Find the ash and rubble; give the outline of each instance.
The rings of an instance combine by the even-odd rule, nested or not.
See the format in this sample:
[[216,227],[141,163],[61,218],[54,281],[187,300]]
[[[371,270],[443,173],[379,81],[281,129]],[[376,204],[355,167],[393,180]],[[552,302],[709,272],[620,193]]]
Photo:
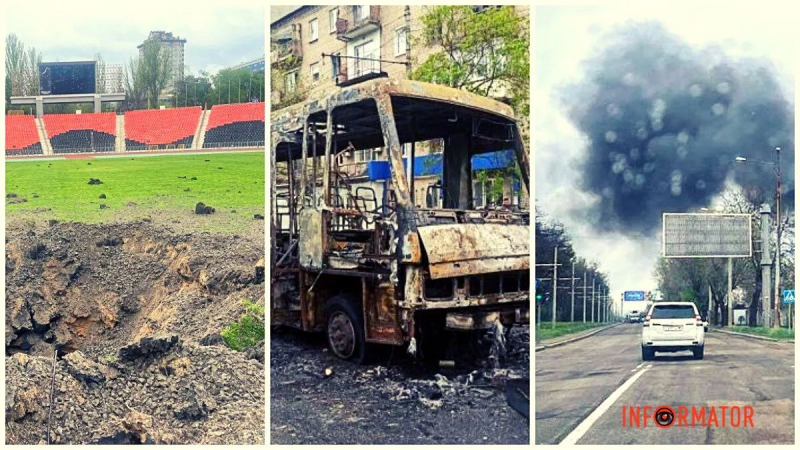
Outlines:
[[488,359],[476,361],[470,366],[438,367],[417,362],[399,349],[388,349],[370,365],[357,365],[339,360],[325,347],[324,338],[317,336],[304,336],[290,330],[274,329],[271,336],[271,442],[276,444],[309,443],[352,444],[473,444],[485,443],[506,444],[529,444],[528,418],[511,408],[504,389],[511,379],[527,386],[530,373],[529,326],[511,327],[505,356],[500,364]]
[[227,347],[219,333],[243,313],[242,300],[264,302],[263,242],[209,233],[180,234],[148,223],[93,225],[51,222],[47,225],[11,224],[6,229],[6,444],[74,444],[183,443],[206,444],[264,444],[264,343],[238,352]]

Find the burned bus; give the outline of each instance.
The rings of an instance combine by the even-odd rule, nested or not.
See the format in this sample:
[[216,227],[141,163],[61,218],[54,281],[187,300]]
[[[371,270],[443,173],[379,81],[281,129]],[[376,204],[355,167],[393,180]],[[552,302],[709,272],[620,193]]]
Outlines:
[[[529,158],[510,106],[457,89],[420,82],[382,78],[336,90],[324,98],[311,100],[273,113],[271,124],[271,323],[326,333],[330,349],[340,358],[361,362],[372,344],[404,346],[413,354],[435,358],[444,333],[480,334],[489,328],[500,329],[529,321],[530,215],[523,202],[508,200],[520,192],[504,192],[502,204],[475,206],[474,186],[481,186],[472,166],[481,155],[504,153],[512,159],[506,170],[513,182],[503,184],[513,191],[529,192]],[[346,163],[352,155],[369,148],[380,152],[387,177],[381,185],[365,185]],[[437,156],[441,172],[433,175],[437,180],[421,189],[415,187],[420,171],[417,153],[424,150]]]

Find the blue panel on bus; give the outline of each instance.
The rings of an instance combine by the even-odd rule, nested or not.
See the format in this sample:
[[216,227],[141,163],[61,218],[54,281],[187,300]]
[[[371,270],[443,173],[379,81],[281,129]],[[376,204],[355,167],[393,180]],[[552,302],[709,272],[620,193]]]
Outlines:
[[[476,171],[505,168],[513,166],[514,162],[514,157],[513,150],[504,150],[502,151],[493,152],[473,156],[472,161],[472,170]],[[414,157],[414,176],[417,177],[437,175],[441,175],[443,171],[443,163],[442,154],[435,154]],[[391,178],[391,169],[388,161],[369,161],[367,164],[367,174],[370,181],[379,181]],[[404,168],[406,165],[406,160],[404,157]]]

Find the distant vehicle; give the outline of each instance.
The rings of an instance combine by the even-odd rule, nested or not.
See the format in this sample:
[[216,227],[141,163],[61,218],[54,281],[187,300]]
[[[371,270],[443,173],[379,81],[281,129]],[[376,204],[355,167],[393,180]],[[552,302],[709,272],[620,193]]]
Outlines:
[[628,318],[628,322],[631,323],[638,323],[641,321],[641,317],[639,311],[633,311],[629,312]]
[[660,302],[652,305],[648,311],[643,322],[641,347],[643,361],[653,360],[656,352],[674,352],[692,350],[695,359],[703,359],[704,351],[704,344],[705,326],[695,304],[690,302]]

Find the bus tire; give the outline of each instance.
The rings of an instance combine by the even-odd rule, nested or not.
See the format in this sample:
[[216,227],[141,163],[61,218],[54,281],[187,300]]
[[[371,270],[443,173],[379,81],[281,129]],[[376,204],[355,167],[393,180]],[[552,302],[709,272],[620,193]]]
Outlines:
[[346,295],[339,295],[330,299],[326,308],[327,314],[326,336],[329,348],[339,358],[359,364],[364,362],[366,355],[366,344],[364,324],[361,312],[356,301]]

